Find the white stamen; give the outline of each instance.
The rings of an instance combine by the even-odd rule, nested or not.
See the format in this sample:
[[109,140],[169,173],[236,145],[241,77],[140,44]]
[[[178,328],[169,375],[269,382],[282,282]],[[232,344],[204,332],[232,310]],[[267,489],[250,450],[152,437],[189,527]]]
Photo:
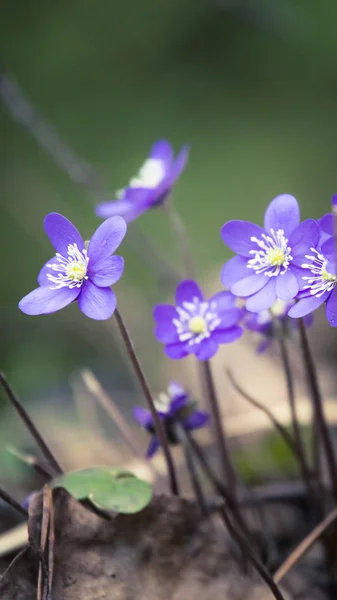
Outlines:
[[212,332],[221,322],[221,320],[216,311],[216,303],[202,302],[196,296],[192,302],[183,302],[182,306],[178,306],[176,310],[179,316],[180,317],[173,320],[173,324],[175,325],[180,341],[184,342],[188,341],[189,345],[197,343],[198,344],[206,338],[209,338]]
[[291,255],[291,249],[288,245],[288,239],[284,236],[284,229],[280,229],[275,232],[271,227],[270,232],[271,235],[262,234],[261,239],[256,238],[255,236],[251,237],[251,241],[257,244],[259,250],[250,250],[250,254],[254,256],[247,262],[247,267],[254,269],[257,275],[263,273],[266,277],[271,277],[284,274],[287,270],[290,263],[293,259]]
[[309,283],[303,289],[310,290],[311,295],[318,297],[322,296],[326,291],[331,292],[337,284],[337,275],[329,273],[326,268],[328,263],[328,260],[314,248],[310,248],[314,255],[307,255],[304,257],[311,261],[311,263],[306,263],[302,264],[302,268],[310,270],[312,274],[311,276],[304,276],[301,278]]
[[88,279],[87,271],[89,260],[86,249],[79,251],[77,244],[69,244],[67,249],[68,253],[67,258],[56,252],[56,263],[49,263],[45,266],[49,268],[57,275],[48,274],[46,275],[49,281],[55,284],[55,286],[50,286],[50,289],[59,289],[66,287],[72,289],[76,287],[80,288],[84,281]]
[[[165,167],[163,161],[158,159],[149,158],[145,162],[139,171],[136,177],[133,177],[130,181],[128,187],[135,188],[143,188],[154,189],[161,183],[165,176]],[[116,197],[119,199],[123,199],[125,192],[125,188],[116,191]]]

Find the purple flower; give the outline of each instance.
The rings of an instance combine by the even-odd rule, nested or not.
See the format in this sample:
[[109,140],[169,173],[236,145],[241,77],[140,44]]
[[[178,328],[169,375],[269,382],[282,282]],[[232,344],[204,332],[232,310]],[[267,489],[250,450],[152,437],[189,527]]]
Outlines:
[[221,276],[221,280],[224,286],[230,288],[233,294],[240,297],[247,297],[246,307],[248,311],[257,312],[271,307],[278,298],[286,302],[296,297],[299,290],[298,280],[301,276],[301,267],[303,256],[307,253],[309,248],[317,244],[319,236],[319,229],[317,224],[312,218],[300,223],[299,207],[295,197],[288,195],[280,195],[270,203],[265,213],[264,228],[249,222],[236,220],[226,223],[221,230],[222,239],[238,256],[233,257],[224,265]]
[[63,216],[57,213],[51,213],[44,219],[44,229],[56,251],[56,255],[47,262],[40,271],[38,278],[39,287],[31,292],[20,301],[19,308],[28,315],[50,314],[63,308],[76,300],[81,311],[87,316],[93,319],[100,320],[108,319],[114,312],[116,305],[116,296],[110,287],[120,279],[124,269],[124,261],[121,256],[110,256],[119,246],[126,233],[126,224],[123,218],[118,216],[110,218],[100,225],[93,235],[88,244],[84,242],[80,234],[73,224]]
[[[201,428],[207,425],[209,420],[208,414],[202,411],[196,410],[196,403],[191,401],[187,392],[178,382],[171,381],[168,387],[167,393],[160,394],[155,402],[156,409],[165,426],[168,438],[170,443],[176,444],[177,440],[175,435],[174,424],[178,422],[182,424],[185,430],[193,430]],[[148,459],[152,457],[158,449],[161,444],[156,436],[151,412],[146,409],[137,405],[134,410],[134,416],[138,423],[149,432],[152,436],[146,455]]]
[[127,187],[117,192],[117,200],[105,202],[100,204],[96,207],[96,214],[100,217],[104,218],[119,215],[123,216],[127,222],[131,222],[149,209],[162,204],[170,193],[176,181],[185,167],[188,158],[189,150],[188,146],[183,146],[178,156],[174,159],[173,149],[167,140],[159,140],[152,147],[149,158],[144,163],[136,177],[132,178]]
[[298,296],[299,299],[295,306],[290,309],[289,316],[295,318],[304,317],[312,312],[325,302],[326,304],[326,316],[331,326],[337,327],[337,270],[336,247],[336,237],[330,237],[325,240],[325,235],[321,236],[324,241],[316,247],[312,246],[305,256],[301,265],[303,273],[301,284],[301,290]]
[[[278,299],[270,308],[256,313],[246,312],[243,323],[245,327],[249,330],[260,334],[261,338],[257,348],[257,353],[264,353],[270,346],[275,338],[275,329],[273,326],[273,320],[276,319],[283,323],[287,332],[291,329],[297,329],[297,322],[289,317],[288,314],[289,309],[296,304],[294,300],[287,303]],[[311,326],[314,320],[310,314],[305,317],[305,322],[306,326]]]
[[243,315],[242,310],[235,306],[236,298],[228,291],[220,292],[208,300],[204,299],[202,292],[196,282],[192,280],[184,280],[178,286],[176,292],[176,306],[168,305],[157,305],[154,310],[154,318],[157,323],[154,333],[158,340],[164,344],[166,355],[174,359],[179,359],[194,353],[199,360],[208,360],[217,352],[219,344],[230,343],[242,336],[242,328],[237,325]]

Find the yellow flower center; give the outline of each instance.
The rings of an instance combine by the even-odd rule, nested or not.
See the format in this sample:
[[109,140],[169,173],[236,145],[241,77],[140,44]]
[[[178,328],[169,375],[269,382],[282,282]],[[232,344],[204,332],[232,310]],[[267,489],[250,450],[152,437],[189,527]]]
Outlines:
[[189,320],[188,327],[191,332],[195,334],[200,334],[206,331],[207,329],[207,324],[205,320],[202,316],[194,316]]
[[74,281],[82,281],[86,275],[87,270],[87,266],[85,264],[77,262],[72,262],[74,263],[70,263],[67,267],[67,274],[68,278]]
[[332,274],[326,271],[326,269],[325,268],[322,272],[322,278],[324,281],[337,282],[337,275]]
[[276,247],[268,250],[267,254],[267,258],[270,263],[270,265],[275,266],[279,266],[283,265],[285,258],[284,250],[280,248]]

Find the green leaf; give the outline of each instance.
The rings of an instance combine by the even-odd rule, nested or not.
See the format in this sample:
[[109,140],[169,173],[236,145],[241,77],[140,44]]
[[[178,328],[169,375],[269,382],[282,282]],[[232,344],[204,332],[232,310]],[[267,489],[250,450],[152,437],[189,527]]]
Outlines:
[[98,467],[71,472],[64,475],[54,480],[51,485],[52,488],[61,487],[65,488],[73,497],[79,500],[90,499],[97,507],[107,510],[130,514],[139,512],[149,504],[152,494],[151,486],[146,482],[135,477],[132,473],[119,469],[115,469],[104,467]]

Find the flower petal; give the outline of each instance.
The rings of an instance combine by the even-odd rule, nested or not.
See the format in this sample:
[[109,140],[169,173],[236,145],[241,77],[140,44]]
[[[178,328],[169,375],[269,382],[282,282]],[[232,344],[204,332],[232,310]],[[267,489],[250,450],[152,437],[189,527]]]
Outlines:
[[333,263],[337,261],[336,255],[337,245],[336,237],[334,236],[329,238],[322,244],[321,251],[325,258],[326,257],[328,261]]
[[294,298],[297,294],[299,290],[299,285],[296,277],[294,273],[293,274],[289,268],[283,275],[277,276],[276,281],[276,291],[277,297],[281,300],[286,302]]
[[237,298],[229,291],[221,291],[210,298],[209,303],[213,311],[213,305],[218,313],[222,313],[228,310],[230,310],[236,307]]
[[88,247],[88,253],[90,268],[94,268],[98,262],[110,256],[118,247],[122,241],[126,233],[127,227],[125,220],[119,216],[114,216],[103,222],[97,229],[91,238]]
[[212,331],[216,331],[224,329],[228,329],[232,327],[238,323],[241,319],[242,318],[244,313],[243,313],[242,309],[238,308],[234,308],[225,312],[224,312],[219,325]]
[[223,286],[229,288],[235,283],[239,280],[250,275],[251,273],[251,269],[247,268],[247,259],[243,258],[240,256],[235,256],[230,259],[223,265],[220,278]]
[[333,291],[331,293],[327,301],[326,306],[326,316],[329,323],[332,327],[337,327],[337,288],[335,287]]
[[172,163],[173,159],[173,150],[170,144],[167,140],[163,139],[154,143],[151,149],[150,154],[150,158],[162,161],[164,164],[165,172],[169,169]]
[[168,187],[172,187],[175,182],[181,174],[185,167],[187,163],[189,155],[189,151],[190,149],[188,145],[182,146],[182,148],[176,158],[172,166],[168,177],[167,182]]
[[151,440],[148,447],[146,455],[146,458],[149,459],[155,454],[160,446],[160,443],[158,439],[154,436]]
[[179,338],[176,326],[170,321],[166,321],[160,323],[154,330],[154,335],[161,343],[166,344],[174,344],[179,342]]
[[109,287],[104,288],[98,287],[89,280],[82,286],[80,294],[78,298],[79,309],[88,317],[97,320],[105,320],[111,317],[116,307],[116,297],[113,291]]
[[250,251],[255,245],[250,238],[255,237],[260,239],[264,232],[262,228],[259,226],[249,222],[240,220],[233,220],[226,223],[221,230],[221,235],[223,242],[227,245],[236,253],[247,258],[251,258]]
[[206,412],[200,411],[195,411],[188,417],[183,421],[183,425],[186,430],[190,430],[199,429],[207,425],[209,421],[209,416]]
[[243,329],[239,326],[235,326],[228,329],[218,329],[213,332],[212,337],[216,342],[220,344],[231,343],[235,341],[241,337],[243,333]]
[[63,256],[67,256],[68,252],[68,244],[77,244],[78,248],[81,252],[84,248],[84,242],[80,234],[74,225],[64,216],[58,213],[49,213],[44,220],[44,229],[56,251]]
[[294,257],[298,256],[302,254],[305,255],[310,247],[316,247],[319,240],[320,234],[319,227],[317,223],[314,219],[307,219],[300,224],[294,231],[291,235],[289,239],[289,245],[291,248],[291,255]]
[[242,279],[233,285],[230,291],[237,296],[246,297],[256,293],[263,288],[269,283],[270,279],[263,274],[255,275],[257,274],[253,274],[249,276]]
[[269,234],[270,229],[278,230],[279,229],[283,229],[286,237],[289,239],[289,237],[300,223],[300,212],[298,202],[292,195],[282,194],[273,199],[267,208],[264,220],[264,227]]
[[55,285],[48,279],[47,274],[53,274],[53,272],[47,265],[53,264],[57,265],[61,264],[58,261],[56,256],[55,256],[45,263],[45,264],[40,271],[37,280],[40,286],[46,286],[51,287],[49,286]]
[[56,290],[46,286],[42,286],[27,294],[19,303],[19,307],[21,311],[28,315],[32,315],[49,314],[57,311],[72,303],[78,296],[80,292],[80,288],[71,288],[65,287]]
[[323,216],[318,222],[319,226],[322,230],[325,233],[330,236],[334,236],[334,217],[333,213],[328,213]]
[[173,415],[187,404],[188,398],[188,396],[186,392],[182,395],[178,396],[172,400],[170,406],[170,410],[169,412],[171,416]]
[[176,303],[178,306],[183,304],[185,301],[190,302],[195,298],[196,298],[202,301],[203,297],[201,290],[196,282],[192,280],[184,280],[177,286],[176,293]]
[[146,429],[147,428],[151,426],[153,421],[152,418],[150,411],[140,406],[136,406],[133,411],[133,414],[135,419],[138,423],[140,425]]
[[122,275],[124,270],[124,259],[120,256],[114,255],[116,256],[110,256],[107,258],[97,262],[92,266],[89,260],[89,267],[88,271],[89,279],[96,285],[100,287],[108,287],[112,285],[118,281]]
[[324,303],[329,296],[330,292],[325,292],[322,296],[318,297],[314,296],[308,296],[310,297],[300,299],[288,312],[288,316],[294,318],[304,317],[315,310]]
[[175,306],[165,304],[155,305],[153,312],[153,316],[155,320],[159,324],[164,321],[165,323],[168,322],[172,322],[174,318],[177,318],[177,312]]
[[218,349],[218,344],[213,337],[206,338],[199,343],[192,346],[194,352],[197,358],[201,361],[209,360],[211,358],[215,355]]
[[184,387],[179,383],[176,381],[172,380],[169,382],[168,389],[168,393],[172,401],[179,397],[186,397],[187,393]]
[[259,312],[268,308],[270,308],[277,298],[276,291],[276,287],[275,276],[273,279],[269,280],[268,284],[264,288],[248,298],[246,302],[246,307],[248,311],[253,312]]
[[175,343],[173,344],[167,344],[164,349],[165,353],[169,358],[176,359],[180,359],[186,356],[191,353],[191,349],[184,343]]

